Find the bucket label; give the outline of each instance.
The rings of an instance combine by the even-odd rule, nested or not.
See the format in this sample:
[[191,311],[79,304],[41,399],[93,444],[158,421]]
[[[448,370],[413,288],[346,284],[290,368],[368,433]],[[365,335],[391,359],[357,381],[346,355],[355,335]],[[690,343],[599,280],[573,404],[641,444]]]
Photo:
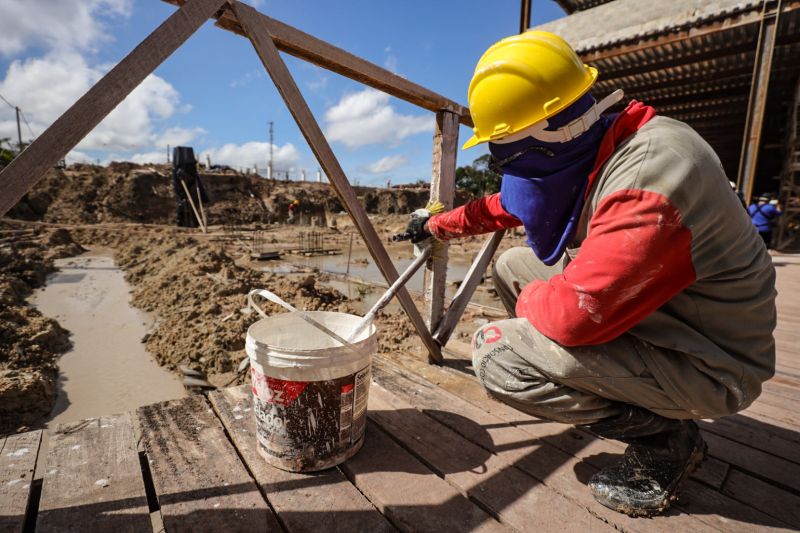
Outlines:
[[369,366],[354,374],[330,380],[304,382],[284,380],[265,376],[260,365],[254,363],[251,367],[252,388],[257,437],[262,453],[274,458],[281,465],[292,470],[301,470],[341,454],[359,442],[365,433],[368,388],[371,375]]

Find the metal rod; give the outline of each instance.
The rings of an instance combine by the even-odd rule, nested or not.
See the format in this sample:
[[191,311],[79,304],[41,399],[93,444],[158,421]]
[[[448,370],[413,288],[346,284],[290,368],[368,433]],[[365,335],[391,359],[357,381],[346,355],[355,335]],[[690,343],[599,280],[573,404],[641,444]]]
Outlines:
[[350,269],[352,250],[353,238],[353,234],[351,231],[349,234],[349,241],[347,258],[346,275],[349,275]]
[[409,266],[396,280],[362,319],[348,337],[349,342],[353,342],[364,329],[369,326],[379,311],[385,307],[394,296],[410,279],[428,259],[431,255],[432,251],[432,247],[430,246],[422,250],[422,251]]

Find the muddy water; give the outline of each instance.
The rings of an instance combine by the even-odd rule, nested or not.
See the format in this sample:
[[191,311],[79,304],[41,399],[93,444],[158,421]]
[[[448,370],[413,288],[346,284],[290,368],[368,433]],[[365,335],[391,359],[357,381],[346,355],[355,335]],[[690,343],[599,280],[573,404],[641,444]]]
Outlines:
[[33,302],[43,314],[57,319],[61,325],[72,333],[73,349],[59,359],[58,397],[47,425],[133,410],[143,405],[185,396],[185,391],[177,376],[158,366],[140,342],[153,322],[148,316],[129,305],[129,286],[107,250],[97,250],[81,256],[56,261],[59,271],[48,278],[46,286],[34,295]]
[[[302,257],[289,255],[286,263],[275,265],[265,265],[262,269],[275,272],[291,272],[296,267],[316,268],[324,272],[344,275],[347,271],[347,255],[343,254],[335,256]],[[385,284],[385,280],[366,249],[354,249],[351,258],[349,273],[351,277],[368,283]],[[333,279],[325,283],[351,298],[361,297],[364,312],[374,304],[384,291],[377,289],[368,289],[359,281],[339,280]],[[452,298],[458,288],[455,283],[463,280],[470,266],[470,262],[455,259],[451,259],[448,264],[446,298]],[[480,288],[473,295],[472,302],[495,307],[502,307],[499,300]],[[424,276],[422,268],[409,281],[406,286],[410,291],[419,293],[423,291]],[[402,258],[392,257],[393,263],[401,274],[413,261],[411,254],[406,254]],[[398,304],[394,301],[388,309],[391,310]]]

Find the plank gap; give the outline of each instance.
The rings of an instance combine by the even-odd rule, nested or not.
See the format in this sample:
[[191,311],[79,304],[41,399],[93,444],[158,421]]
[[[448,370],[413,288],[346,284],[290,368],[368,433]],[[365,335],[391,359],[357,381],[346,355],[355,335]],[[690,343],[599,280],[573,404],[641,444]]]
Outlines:
[[150,513],[156,512],[156,511],[160,512],[160,506],[153,481],[152,475],[150,471],[148,459],[146,455],[143,451],[139,451],[138,453],[143,482],[145,487],[145,492],[148,505],[148,509]]
[[22,530],[25,533],[34,533],[36,530],[36,522],[38,514],[39,505],[41,498],[43,483],[43,478],[37,478],[32,481],[30,490],[29,503],[27,508]]

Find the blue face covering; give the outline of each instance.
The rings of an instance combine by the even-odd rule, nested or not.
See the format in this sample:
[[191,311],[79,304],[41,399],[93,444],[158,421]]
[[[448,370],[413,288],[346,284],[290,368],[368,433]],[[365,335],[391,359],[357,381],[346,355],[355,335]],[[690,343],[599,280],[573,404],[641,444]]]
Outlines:
[[[585,189],[603,136],[616,116],[602,116],[587,132],[567,143],[548,143],[529,137],[506,144],[489,143],[490,152],[495,159],[502,160],[524,150],[535,147],[502,167],[501,202],[505,210],[522,221],[527,235],[527,242],[541,261],[547,265],[553,265],[558,261],[575,234],[583,206]],[[549,120],[548,130],[554,130],[576,119],[588,110],[596,100],[587,93],[571,106]]]

